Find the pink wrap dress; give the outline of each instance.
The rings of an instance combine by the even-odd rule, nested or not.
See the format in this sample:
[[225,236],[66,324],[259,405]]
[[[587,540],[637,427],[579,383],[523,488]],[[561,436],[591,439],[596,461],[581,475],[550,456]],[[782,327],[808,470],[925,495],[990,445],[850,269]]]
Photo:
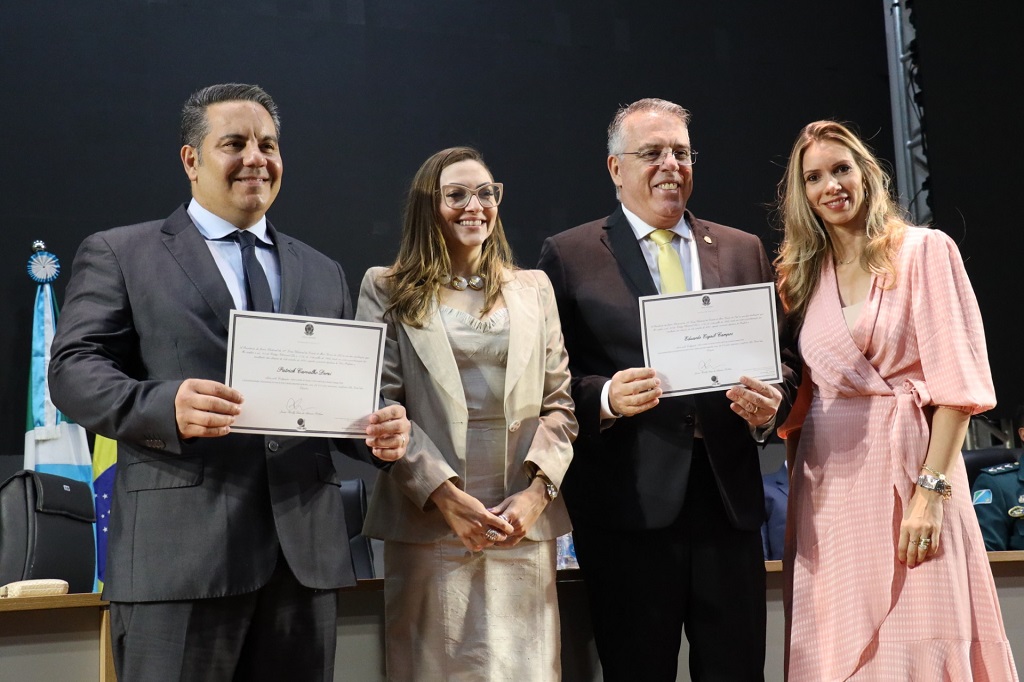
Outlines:
[[957,457],[947,473],[954,497],[945,503],[939,555],[910,570],[897,559],[899,527],[929,446],[929,420],[935,406],[947,406],[973,414],[992,408],[995,400],[979,309],[958,250],[948,236],[936,230],[909,227],[898,255],[896,285],[887,289],[876,275],[855,323],[846,325],[832,260],[825,263],[820,283],[810,302],[800,336],[800,348],[813,384],[811,404],[803,424],[791,487],[786,569],[790,582],[787,668],[789,681],[848,680],[1018,680],[989,564],[972,504],[963,459]]

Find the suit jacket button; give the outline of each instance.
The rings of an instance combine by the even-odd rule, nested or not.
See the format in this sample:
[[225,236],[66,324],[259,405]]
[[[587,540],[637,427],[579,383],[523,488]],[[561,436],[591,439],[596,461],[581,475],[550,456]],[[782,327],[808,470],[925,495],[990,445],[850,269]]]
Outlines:
[[520,428],[521,424],[521,420],[515,420],[509,425],[508,430],[514,433]]
[[267,445],[267,447],[271,452],[275,452],[279,450],[279,446],[278,442],[274,441],[269,441]]
[[685,425],[690,426],[694,425],[695,421],[693,414],[689,414],[684,417],[683,422]]

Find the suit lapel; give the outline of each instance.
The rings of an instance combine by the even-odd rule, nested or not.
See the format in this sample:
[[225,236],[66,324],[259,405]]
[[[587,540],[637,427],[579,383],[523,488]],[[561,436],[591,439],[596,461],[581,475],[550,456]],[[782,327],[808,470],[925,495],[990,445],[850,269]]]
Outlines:
[[467,409],[465,396],[462,386],[461,377],[446,332],[435,303],[422,328],[403,325],[410,342],[431,378],[432,382],[441,387],[463,410]]
[[303,264],[294,248],[292,239],[278,232],[268,220],[267,229],[277,249],[281,272],[281,286],[280,313],[294,314],[297,309],[303,275]]
[[602,240],[612,253],[624,275],[625,279],[629,282],[637,296],[658,295],[657,291],[648,266],[634,233],[620,206],[607,220]]
[[192,282],[227,331],[229,323],[229,312],[235,305],[230,293],[202,235],[192,222],[184,205],[165,221],[161,229],[163,241],[174,259]]
[[540,315],[540,303],[536,296],[536,289],[524,286],[518,276],[513,280],[503,287],[502,291],[509,314],[510,327],[508,355],[506,369],[504,396],[506,404],[512,390],[523,374],[532,354],[537,336],[542,334]]
[[685,216],[691,227],[697,248],[703,290],[721,287],[721,274],[719,264],[719,246],[717,237],[706,223],[696,218],[688,209]]

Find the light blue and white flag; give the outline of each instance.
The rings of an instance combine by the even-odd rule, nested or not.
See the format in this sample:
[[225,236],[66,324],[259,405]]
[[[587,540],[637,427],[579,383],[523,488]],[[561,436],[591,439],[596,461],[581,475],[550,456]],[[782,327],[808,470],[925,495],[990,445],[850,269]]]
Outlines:
[[62,476],[92,484],[92,468],[86,433],[82,427],[69,421],[51,402],[47,380],[47,372],[50,359],[50,348],[54,335],[58,311],[51,284],[59,276],[60,264],[56,257],[46,251],[43,242],[35,242],[28,266],[28,275],[38,283],[34,308],[31,361],[24,460],[24,468]]

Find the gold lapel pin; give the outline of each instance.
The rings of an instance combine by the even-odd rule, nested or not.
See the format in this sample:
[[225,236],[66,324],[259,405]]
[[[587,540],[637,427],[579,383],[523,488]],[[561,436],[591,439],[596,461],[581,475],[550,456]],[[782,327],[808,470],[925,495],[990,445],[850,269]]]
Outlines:
[[713,244],[713,241],[710,236],[706,235],[703,238],[706,243],[709,244]]

